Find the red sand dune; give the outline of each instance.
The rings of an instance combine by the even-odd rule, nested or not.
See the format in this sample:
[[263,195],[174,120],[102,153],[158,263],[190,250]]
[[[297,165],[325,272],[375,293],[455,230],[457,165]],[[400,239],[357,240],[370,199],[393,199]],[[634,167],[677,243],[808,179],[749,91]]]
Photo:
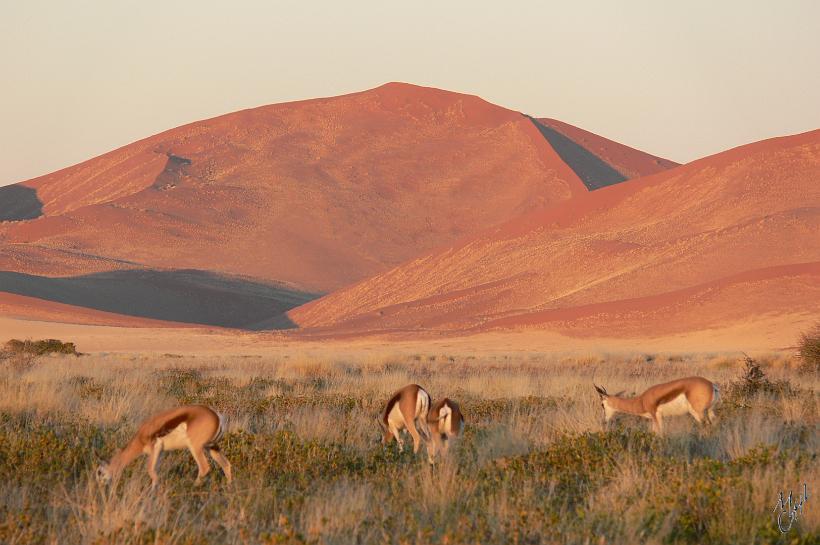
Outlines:
[[774,299],[785,322],[805,322],[804,329],[812,325],[811,319],[820,315],[820,262],[752,270],[704,284],[651,296],[544,311],[502,318],[485,324],[481,329],[534,328],[551,330],[576,336],[589,337],[598,336],[604,333],[621,337],[676,334],[696,330],[720,328],[738,321],[738,317],[753,319],[769,313]]
[[[0,218],[12,219],[16,209],[36,210],[38,199],[42,215],[39,219],[0,224],[0,240],[6,243],[0,258],[0,269],[47,275],[61,275],[139,267],[199,269],[283,282],[311,291],[329,291],[382,271],[415,256],[521,214],[560,202],[587,190],[526,117],[473,96],[395,83],[347,96],[265,106],[183,126],[146,139],[80,164],[10,188],[0,204]],[[655,159],[631,149],[634,164],[647,165]]]
[[[777,343],[820,314],[820,131],[755,143],[681,166],[551,119],[534,119],[467,95],[403,84],[391,84],[352,95],[259,107],[176,128],[50,175],[0,189],[0,313],[45,320],[147,327],[177,327],[173,321],[262,329],[299,325],[307,329],[294,336],[346,337],[372,333],[404,336],[546,329],[571,337],[647,337],[738,326],[737,332],[769,330]],[[322,291],[333,293],[283,314]]]
[[[313,293],[334,290],[386,270],[406,260],[531,211],[547,208],[588,191],[574,169],[567,165],[529,118],[473,96],[397,83],[356,94],[260,107],[198,122],[161,133],[61,171],[0,190],[0,225],[0,270],[39,276],[17,285],[18,295],[33,295],[60,302],[77,301],[73,280],[93,292],[97,275],[119,271],[153,271],[166,291],[178,269],[240,276],[254,281],[250,288],[232,280],[216,283],[233,285],[244,295],[255,289],[283,294],[283,306],[301,303]],[[634,175],[656,172],[656,158],[575,129],[598,147],[604,141],[634,165]],[[90,299],[86,304],[101,311],[128,306]],[[210,294],[188,284],[184,288],[197,303]],[[143,288],[123,295],[123,301],[138,300],[151,293]],[[153,318],[186,315],[168,308]],[[581,150],[575,169],[594,156]],[[278,319],[274,314],[254,322],[260,326]]]
[[769,140],[730,150],[674,169],[582,195],[561,206],[525,215],[472,239],[413,260],[380,275],[290,311],[289,317],[302,327],[355,331],[476,331],[494,328],[540,327],[574,331],[578,335],[617,333],[643,336],[710,327],[716,319],[738,323],[765,315],[820,315],[817,266],[820,251],[820,130],[804,134]]

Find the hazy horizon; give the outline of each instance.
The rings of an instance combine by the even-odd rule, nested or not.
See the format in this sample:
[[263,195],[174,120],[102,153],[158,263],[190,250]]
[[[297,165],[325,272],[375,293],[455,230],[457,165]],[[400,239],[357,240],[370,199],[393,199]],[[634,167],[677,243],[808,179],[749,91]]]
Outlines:
[[116,3],[81,1],[69,4],[37,1],[0,7],[0,62],[5,98],[0,104],[1,185],[18,182],[63,168],[179,125],[260,105],[358,92],[393,80],[477,95],[495,104],[539,117],[555,118],[650,153],[682,163],[761,139],[820,128],[817,90],[820,86],[820,39],[814,26],[820,18],[820,4],[805,1],[773,6],[765,2],[693,3],[669,6],[643,1],[618,6],[610,3],[489,5],[462,2],[401,6],[372,2],[330,6],[300,2],[237,2],[228,7],[216,2]]

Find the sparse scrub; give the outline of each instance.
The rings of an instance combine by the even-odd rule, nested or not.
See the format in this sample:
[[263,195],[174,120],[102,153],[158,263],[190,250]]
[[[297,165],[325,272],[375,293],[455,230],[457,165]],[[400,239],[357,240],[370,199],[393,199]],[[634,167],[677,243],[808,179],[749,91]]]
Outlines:
[[748,400],[761,394],[766,394],[777,397],[792,397],[796,395],[797,391],[787,379],[773,380],[769,378],[760,363],[751,357],[744,355],[742,373],[738,380],[732,381],[729,386],[729,398],[735,401]]
[[5,350],[14,354],[28,354],[37,356],[47,354],[62,354],[79,355],[74,344],[70,342],[65,342],[55,339],[49,339],[33,341],[31,340],[25,340],[11,339],[5,343]]
[[813,328],[801,335],[798,352],[801,362],[800,370],[809,373],[816,373],[820,372],[820,321]]
[[[820,481],[817,459],[818,376],[800,375],[789,365],[770,367],[746,360],[744,377],[737,379],[737,364],[714,366],[715,357],[585,357],[583,362],[513,355],[361,354],[283,352],[266,358],[116,355],[83,357],[66,366],[63,356],[40,357],[32,368],[0,367],[0,543],[160,544],[336,543],[583,543],[758,544],[782,542],[771,513],[780,492]],[[235,482],[229,487],[219,471],[212,471],[201,488],[190,486],[196,470],[187,452],[169,452],[162,463],[160,488],[152,494],[142,462],[129,467],[116,490],[101,489],[93,479],[94,455],[106,457],[130,438],[142,417],[176,403],[207,403],[228,414],[230,430],[220,444],[235,469]],[[664,438],[651,434],[643,421],[625,420],[607,431],[601,425],[601,410],[590,381],[597,365],[596,380],[618,389],[641,391],[652,382],[692,374],[709,376],[736,402],[718,407],[718,424],[699,431],[688,418],[672,421]],[[464,435],[441,463],[429,468],[423,456],[380,446],[376,417],[383,403],[396,387],[410,382],[423,383],[434,397],[446,394],[458,400],[468,420]],[[784,543],[816,543],[820,512],[809,504]]]

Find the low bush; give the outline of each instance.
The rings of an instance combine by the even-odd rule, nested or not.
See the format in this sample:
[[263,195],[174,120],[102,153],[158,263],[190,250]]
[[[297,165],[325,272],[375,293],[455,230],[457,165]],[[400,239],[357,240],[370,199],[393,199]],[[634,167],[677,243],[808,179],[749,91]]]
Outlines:
[[788,397],[793,396],[797,393],[788,380],[770,380],[761,366],[755,359],[745,355],[743,372],[739,379],[730,383],[729,388],[729,398],[737,400],[748,399],[759,394],[769,394],[778,397]]
[[42,355],[51,353],[79,355],[74,344],[70,342],[65,342],[55,339],[36,340],[38,341],[10,339],[5,345],[5,351],[17,354],[21,354]]
[[801,362],[800,370],[808,372],[816,372],[820,371],[820,321],[812,329],[802,334],[798,348],[798,352]]

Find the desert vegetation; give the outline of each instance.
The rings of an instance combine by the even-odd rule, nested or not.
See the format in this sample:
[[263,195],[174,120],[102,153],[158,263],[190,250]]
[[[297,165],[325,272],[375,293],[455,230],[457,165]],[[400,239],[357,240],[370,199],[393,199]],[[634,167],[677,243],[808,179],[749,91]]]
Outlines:
[[57,339],[33,340],[25,340],[11,339],[5,343],[5,351],[15,354],[43,355],[52,353],[78,355],[75,345],[70,342],[64,342]]
[[802,367],[805,372],[820,372],[820,321],[814,327],[802,334],[800,339],[799,348],[799,356],[802,362]]
[[[0,359],[0,542],[12,544],[47,543],[161,543],[166,544],[251,543],[817,543],[820,513],[813,501],[818,480],[818,375],[793,356],[693,355],[598,355],[563,357],[521,353],[439,354],[363,350],[344,352],[285,348],[267,356],[193,356],[169,354],[38,355],[20,366],[21,353],[4,352]],[[95,457],[107,457],[128,440],[142,419],[161,409],[183,403],[207,403],[230,417],[229,431],[220,444],[235,469],[235,482],[228,486],[220,472],[212,470],[202,487],[191,486],[197,469],[186,452],[168,452],[160,469],[161,485],[152,493],[142,458],[129,467],[116,489],[101,488],[94,479]],[[639,392],[653,383],[691,374],[704,375],[719,384],[723,398],[715,427],[699,430],[688,416],[669,420],[665,436],[651,435],[646,421],[623,417],[605,429],[599,400],[591,385],[592,372],[611,391]],[[424,385],[435,399],[448,396],[459,401],[466,419],[465,433],[441,462],[429,467],[424,454],[381,447],[377,414],[394,389],[413,382]],[[808,482],[810,500],[788,534],[780,534],[773,513],[780,492],[797,491]]]

